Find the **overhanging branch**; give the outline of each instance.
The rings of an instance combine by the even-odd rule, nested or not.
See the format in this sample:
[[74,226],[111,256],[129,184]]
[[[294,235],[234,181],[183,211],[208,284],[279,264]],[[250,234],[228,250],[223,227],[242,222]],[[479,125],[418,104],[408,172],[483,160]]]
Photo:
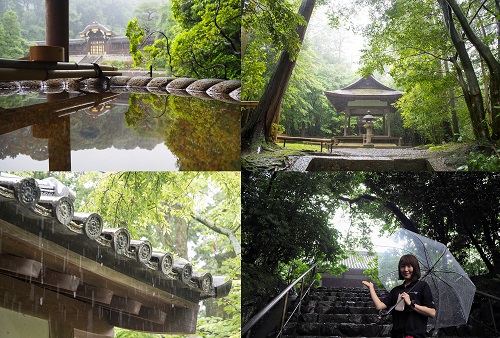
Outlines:
[[192,213],[191,217],[202,224],[206,226],[210,229],[216,232],[229,238],[234,251],[236,255],[241,255],[241,246],[236,236],[235,231],[216,225],[213,221],[208,220],[198,213]]
[[358,196],[354,198],[342,197],[343,196],[338,197],[339,200],[347,202],[350,204],[358,204],[362,202],[362,201],[377,202],[381,203],[385,208],[395,215],[402,225],[403,228],[418,234],[419,232],[416,224],[407,217],[406,216],[397,205],[389,201],[385,201],[380,198],[379,197],[367,194],[363,194]]

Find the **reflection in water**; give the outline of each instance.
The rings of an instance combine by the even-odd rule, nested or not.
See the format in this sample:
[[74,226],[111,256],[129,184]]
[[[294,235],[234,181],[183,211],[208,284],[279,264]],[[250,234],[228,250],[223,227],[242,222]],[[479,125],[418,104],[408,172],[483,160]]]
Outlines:
[[59,94],[15,95],[0,97],[0,168],[4,170],[40,170],[40,160],[51,170],[195,170],[199,171],[222,170],[240,170],[239,106],[222,102],[166,95],[120,93],[100,93],[72,94],[64,92]]

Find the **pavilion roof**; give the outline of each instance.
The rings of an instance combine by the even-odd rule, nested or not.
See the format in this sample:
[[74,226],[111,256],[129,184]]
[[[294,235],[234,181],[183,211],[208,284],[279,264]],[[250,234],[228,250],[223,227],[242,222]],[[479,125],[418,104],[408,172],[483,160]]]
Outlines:
[[[224,277],[214,277],[209,273],[193,271],[190,262],[181,258],[175,258],[169,253],[155,250],[146,238],[133,239],[125,228],[103,228],[104,221],[99,214],[74,212],[73,205],[77,194],[53,178],[38,180],[0,173],[0,279],[0,294],[2,298],[14,297],[9,304],[9,308],[18,298],[20,312],[43,318],[57,315],[48,311],[51,299],[56,303],[67,302],[69,306],[83,310],[91,309],[97,318],[106,320],[101,330],[109,329],[106,325],[122,327],[127,329],[162,333],[195,333],[199,301],[206,298],[217,298],[227,296],[231,287],[231,281],[226,282]],[[35,307],[27,300],[33,298],[31,294],[25,295],[22,290],[34,290],[44,295],[46,307]],[[77,323],[86,319],[88,315],[79,318],[76,310],[75,329],[86,329],[85,323]],[[94,333],[98,333],[100,325],[95,324]],[[70,320],[70,314],[65,314],[64,320]]]
[[403,93],[384,85],[372,76],[369,76],[365,78],[361,78],[353,83],[339,90],[325,91],[325,94],[337,111],[343,111],[348,107],[348,102],[359,100],[372,100],[385,101],[391,104],[398,100],[402,95]]

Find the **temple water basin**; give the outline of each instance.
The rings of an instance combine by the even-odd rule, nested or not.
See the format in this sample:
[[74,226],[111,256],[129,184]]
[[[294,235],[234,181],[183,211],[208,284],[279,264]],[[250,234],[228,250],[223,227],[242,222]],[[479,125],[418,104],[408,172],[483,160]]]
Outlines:
[[62,92],[55,93],[20,93],[0,95],[0,169],[5,170],[58,170],[98,171],[122,170],[207,171],[240,170],[240,113],[238,104],[214,100],[204,100],[189,96],[158,95],[152,93],[108,92]]

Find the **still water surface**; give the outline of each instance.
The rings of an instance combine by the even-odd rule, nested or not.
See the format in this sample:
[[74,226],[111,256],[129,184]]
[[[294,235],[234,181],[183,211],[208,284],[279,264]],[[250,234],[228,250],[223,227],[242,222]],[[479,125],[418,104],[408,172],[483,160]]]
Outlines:
[[62,92],[55,94],[17,94],[0,96],[0,170],[52,170],[95,171],[128,170],[173,171],[181,170],[209,171],[240,170],[240,116],[239,105],[219,101],[169,95],[123,93],[93,93],[79,94]]

